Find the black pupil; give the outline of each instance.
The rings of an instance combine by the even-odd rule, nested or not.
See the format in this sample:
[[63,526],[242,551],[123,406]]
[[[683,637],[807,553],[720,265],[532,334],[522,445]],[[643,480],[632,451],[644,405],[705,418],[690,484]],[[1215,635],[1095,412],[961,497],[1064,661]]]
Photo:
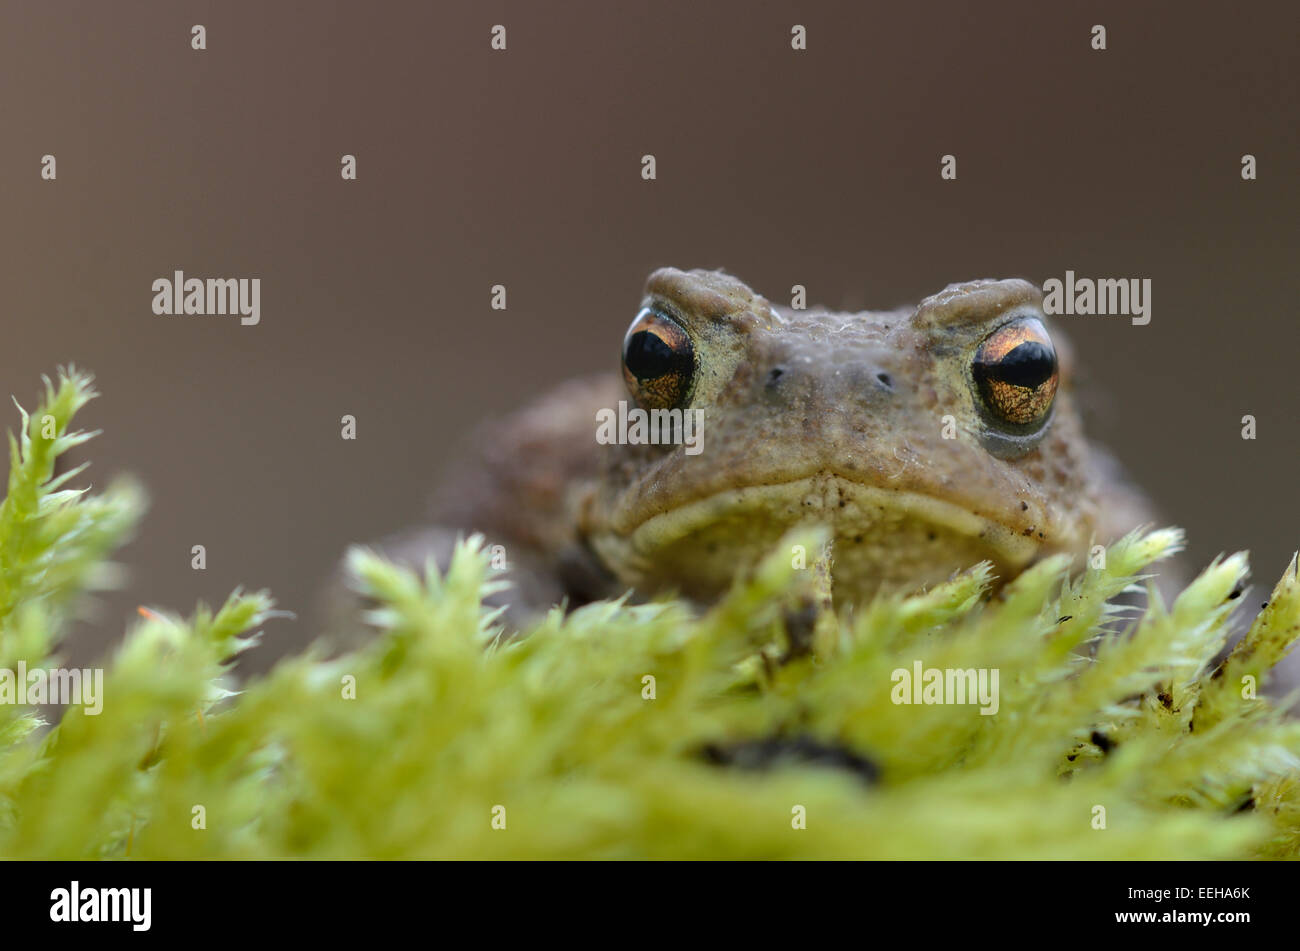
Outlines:
[[627,342],[624,355],[624,362],[630,372],[639,379],[655,379],[680,369],[685,355],[678,354],[656,334],[643,330],[632,334]]
[[1018,345],[995,364],[981,366],[980,370],[988,378],[1019,387],[1036,388],[1048,380],[1056,371],[1056,359],[1053,351],[1042,343],[1035,341],[1028,341]]

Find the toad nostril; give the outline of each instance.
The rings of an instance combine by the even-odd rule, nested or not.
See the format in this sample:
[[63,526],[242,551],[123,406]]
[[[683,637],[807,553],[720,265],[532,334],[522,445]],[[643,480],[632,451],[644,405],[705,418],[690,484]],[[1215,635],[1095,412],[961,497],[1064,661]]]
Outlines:
[[770,370],[766,383],[767,388],[772,388],[779,380],[783,376],[785,371],[783,367],[778,366]]
[[882,372],[877,374],[876,378],[884,389],[893,390],[892,377],[887,373]]

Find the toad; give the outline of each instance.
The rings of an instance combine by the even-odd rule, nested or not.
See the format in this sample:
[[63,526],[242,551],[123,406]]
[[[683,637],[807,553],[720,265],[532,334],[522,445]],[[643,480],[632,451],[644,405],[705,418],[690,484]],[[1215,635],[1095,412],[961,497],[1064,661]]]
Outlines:
[[[1083,553],[1150,519],[1144,498],[1122,480],[1109,456],[1087,442],[1072,398],[1070,352],[1043,312],[1041,290],[1023,280],[979,280],[950,286],[913,307],[881,312],[849,313],[781,308],[725,272],[666,268],[651,274],[623,339],[620,372],[568,382],[526,409],[484,430],[472,456],[441,492],[436,525],[391,539],[378,547],[396,560],[422,564],[430,554],[441,567],[457,537],[479,532],[505,556],[513,586],[502,598],[514,624],[561,601],[573,605],[633,590],[639,598],[670,592],[703,604],[715,599],[797,525],[814,523],[829,529],[834,602],[852,604],[884,591],[920,590],[986,560],[1003,583],[1048,553]],[[622,402],[641,410],[697,413],[702,437],[698,444],[598,441],[597,428]]]

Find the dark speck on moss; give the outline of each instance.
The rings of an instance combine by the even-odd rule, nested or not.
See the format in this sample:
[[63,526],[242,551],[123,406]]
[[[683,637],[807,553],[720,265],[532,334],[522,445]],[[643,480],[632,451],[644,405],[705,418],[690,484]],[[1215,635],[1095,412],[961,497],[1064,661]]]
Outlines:
[[1090,738],[1091,742],[1099,748],[1104,754],[1109,752],[1115,745],[1111,739],[1100,731],[1093,731]]
[[807,735],[787,736],[776,735],[766,738],[707,744],[700,751],[700,756],[713,765],[752,770],[765,770],[778,766],[810,765],[840,769],[850,772],[867,784],[874,784],[879,778],[880,768],[872,761],[841,745],[825,743]]

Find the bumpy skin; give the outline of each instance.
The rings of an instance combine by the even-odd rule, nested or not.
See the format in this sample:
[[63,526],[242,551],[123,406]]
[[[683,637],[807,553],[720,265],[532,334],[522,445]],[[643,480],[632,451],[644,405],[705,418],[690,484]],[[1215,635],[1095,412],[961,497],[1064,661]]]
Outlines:
[[[922,588],[987,558],[1004,581],[1049,552],[1082,552],[1151,518],[1143,498],[1123,483],[1108,457],[1088,447],[1069,391],[1070,359],[1059,333],[1053,332],[1062,378],[1047,423],[1029,434],[1010,432],[985,410],[971,375],[975,350],[992,331],[1023,316],[1044,318],[1039,289],[1020,280],[980,281],[951,286],[912,309],[855,314],[779,309],[741,282],[721,272],[661,270],[649,276],[644,302],[683,325],[695,346],[696,373],[687,408],[704,410],[703,452],[690,456],[681,445],[598,445],[596,411],[632,399],[618,374],[567,383],[533,406],[483,432],[477,452],[442,491],[437,526],[381,545],[397,558],[421,562],[431,553],[440,564],[457,535],[478,531],[505,546],[516,588],[506,597],[514,623],[567,597],[569,605],[634,589],[642,597],[668,590],[707,603],[802,521],[826,524],[834,531],[833,591],[839,603],[867,598],[878,591]],[[610,324],[611,352],[617,347],[622,324]]]

